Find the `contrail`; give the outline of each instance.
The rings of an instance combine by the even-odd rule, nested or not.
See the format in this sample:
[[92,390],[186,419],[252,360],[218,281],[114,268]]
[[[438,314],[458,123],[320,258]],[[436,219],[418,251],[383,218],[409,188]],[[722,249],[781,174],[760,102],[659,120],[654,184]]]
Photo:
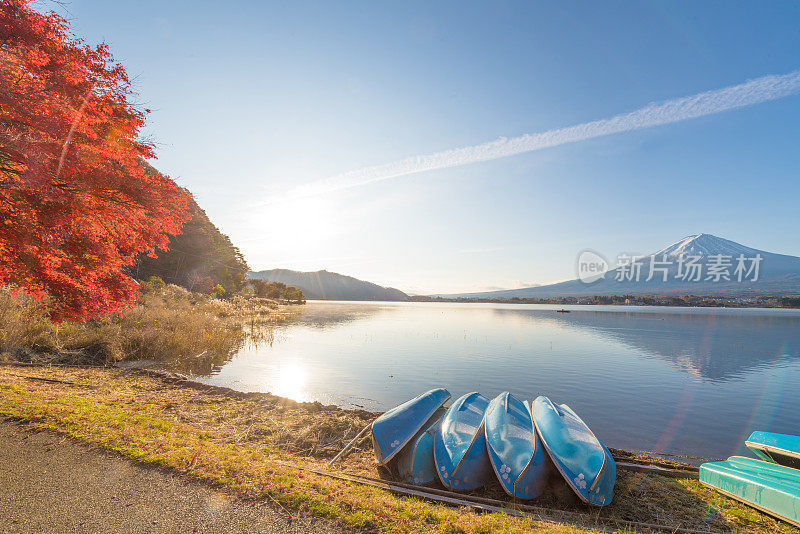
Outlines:
[[504,137],[482,144],[411,157],[391,163],[367,167],[337,175],[300,186],[289,192],[289,196],[310,196],[359,186],[396,177],[490,160],[613,134],[678,122],[778,99],[800,92],[800,70],[786,74],[765,76],[737,85],[658,103],[652,103],[635,111],[573,126],[510,138]]

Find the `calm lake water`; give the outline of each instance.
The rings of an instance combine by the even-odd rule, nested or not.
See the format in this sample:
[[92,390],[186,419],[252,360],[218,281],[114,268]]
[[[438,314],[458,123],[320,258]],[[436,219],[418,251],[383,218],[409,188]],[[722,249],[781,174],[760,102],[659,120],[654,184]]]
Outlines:
[[560,306],[415,303],[310,302],[296,321],[278,328],[273,342],[246,346],[228,360],[197,377],[204,382],[245,391],[269,392],[299,400],[384,411],[433,387],[444,386],[456,397],[475,390],[491,397],[507,390],[526,400],[542,394],[573,407],[608,446],[620,448],[717,457],[744,452],[743,439],[754,429],[800,434],[800,311],[780,310],[693,309],[656,307],[568,306],[570,313],[556,313]]

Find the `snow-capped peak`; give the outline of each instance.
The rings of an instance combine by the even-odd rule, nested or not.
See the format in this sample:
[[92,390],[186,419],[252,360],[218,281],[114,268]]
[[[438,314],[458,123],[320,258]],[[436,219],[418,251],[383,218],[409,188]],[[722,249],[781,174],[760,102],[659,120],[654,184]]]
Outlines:
[[706,256],[720,254],[730,256],[737,256],[741,254],[749,256],[764,252],[740,244],[732,241],[709,234],[703,233],[689,236],[688,236],[653,254],[653,256],[661,257],[662,255],[673,256],[678,256],[682,255],[689,256],[693,255]]

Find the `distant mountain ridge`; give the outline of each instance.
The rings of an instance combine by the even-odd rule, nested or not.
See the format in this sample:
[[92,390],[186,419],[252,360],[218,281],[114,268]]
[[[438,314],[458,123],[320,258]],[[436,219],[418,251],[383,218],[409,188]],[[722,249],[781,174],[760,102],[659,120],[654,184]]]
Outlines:
[[[639,280],[629,279],[630,267],[617,267],[606,272],[600,279],[588,284],[578,279],[554,284],[517,289],[441,296],[447,297],[492,298],[544,298],[559,297],[639,295],[695,295],[732,296],[781,295],[800,294],[800,257],[772,253],[745,246],[730,240],[703,233],[686,237],[652,254],[641,257],[638,261],[640,274]],[[739,255],[748,259],[760,257],[757,280],[753,280],[753,273],[739,281],[734,273]],[[702,275],[699,281],[680,279],[687,266],[678,260],[695,257]],[[712,266],[722,261],[731,261],[727,270],[729,279],[705,280]],[[652,268],[656,274],[648,281]]]
[[408,295],[398,289],[380,286],[376,284],[325,270],[309,272],[304,272],[285,269],[274,269],[248,273],[246,278],[280,282],[300,288],[308,299],[321,300],[361,300],[384,301],[404,301],[408,299]]

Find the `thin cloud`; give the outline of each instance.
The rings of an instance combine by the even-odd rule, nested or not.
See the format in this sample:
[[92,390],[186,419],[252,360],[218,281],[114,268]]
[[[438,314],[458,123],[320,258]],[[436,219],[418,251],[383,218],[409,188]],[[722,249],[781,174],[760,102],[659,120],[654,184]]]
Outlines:
[[652,103],[638,110],[604,119],[558,129],[511,138],[504,137],[482,144],[411,157],[391,163],[363,168],[310,183],[296,188],[289,192],[290,197],[312,196],[355,187],[402,176],[433,170],[453,167],[491,160],[609,135],[663,125],[723,112],[782,98],[800,92],[800,70],[786,74],[765,76],[737,85],[658,103]]
[[481,248],[465,249],[457,251],[458,254],[475,254],[493,252],[500,251],[505,249],[505,247],[491,247],[487,248]]

